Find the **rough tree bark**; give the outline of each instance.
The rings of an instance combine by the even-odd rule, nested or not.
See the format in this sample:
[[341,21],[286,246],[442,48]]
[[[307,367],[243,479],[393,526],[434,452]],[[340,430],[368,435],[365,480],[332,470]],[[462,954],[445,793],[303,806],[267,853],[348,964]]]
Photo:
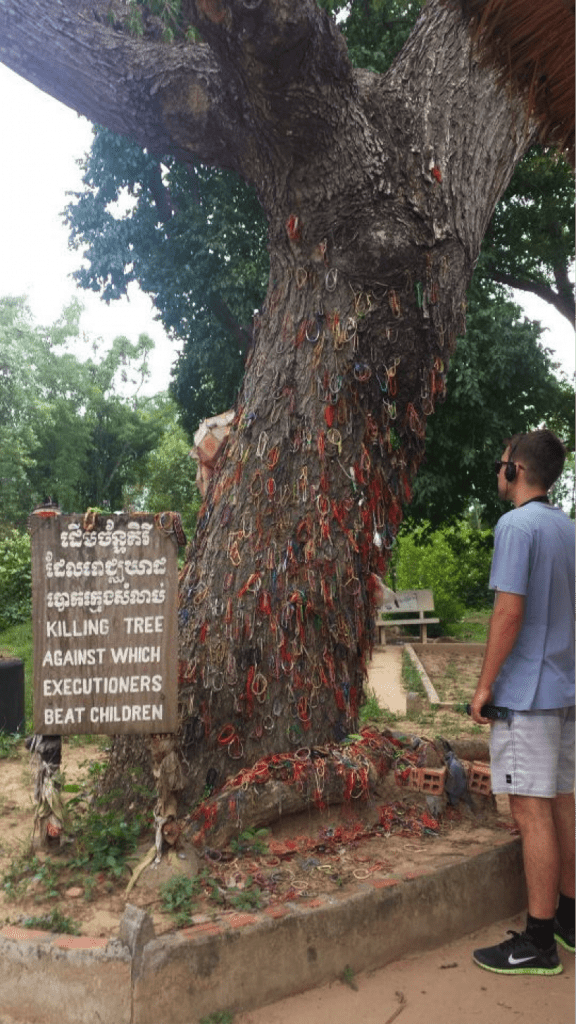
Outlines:
[[[265,306],[257,315],[234,427],[205,502],[180,584],[180,755],[186,770],[180,804],[187,808],[204,790],[267,754],[336,741],[355,730],[373,632],[373,573],[382,574],[424,449],[425,421],[444,394],[446,369],[458,335],[465,330],[465,294],[489,218],[535,131],[521,94],[500,86],[492,69],[478,66],[459,5],[430,0],[402,53],[385,76],[352,69],[338,26],[310,0],[195,0],[187,13],[205,42],[193,46],[132,38],[106,20],[107,1],[81,5],[67,0],[1,0],[0,5],[1,60],[80,111],[157,152],[233,168],[255,186],[268,219],[271,274]],[[135,756],[133,745],[116,743],[113,765]]]

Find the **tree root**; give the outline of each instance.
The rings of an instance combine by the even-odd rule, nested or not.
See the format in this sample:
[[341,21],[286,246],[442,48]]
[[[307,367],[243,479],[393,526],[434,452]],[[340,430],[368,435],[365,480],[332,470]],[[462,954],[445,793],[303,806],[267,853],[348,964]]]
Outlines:
[[[442,743],[366,728],[356,742],[346,746],[338,745],[298,750],[294,753],[270,755],[261,759],[252,768],[244,768],[215,794],[202,802],[187,819],[186,833],[196,847],[220,849],[243,832],[271,824],[281,817],[315,808],[320,810],[332,805],[367,801],[371,795],[382,797],[383,787],[394,800],[407,795],[401,788],[401,773],[410,767],[442,767],[444,763]],[[487,746],[482,742],[464,739],[450,744],[457,757],[468,760],[488,760]]]

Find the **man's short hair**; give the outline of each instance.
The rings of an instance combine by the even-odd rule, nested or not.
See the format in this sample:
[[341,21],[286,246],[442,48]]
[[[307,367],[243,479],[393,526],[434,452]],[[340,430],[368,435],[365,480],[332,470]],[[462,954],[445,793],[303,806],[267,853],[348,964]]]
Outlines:
[[544,428],[524,434],[516,434],[506,443],[509,450],[508,460],[524,465],[526,483],[531,486],[540,485],[548,491],[559,477],[562,472],[566,456],[565,446],[553,432]]

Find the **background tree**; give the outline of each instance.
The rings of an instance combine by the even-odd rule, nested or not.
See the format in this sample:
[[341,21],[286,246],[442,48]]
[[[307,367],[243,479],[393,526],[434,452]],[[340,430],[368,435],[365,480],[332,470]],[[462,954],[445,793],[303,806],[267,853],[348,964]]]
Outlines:
[[[426,422],[444,388],[446,368],[464,324],[465,294],[496,202],[509,183],[514,167],[536,138],[573,151],[573,104],[566,99],[572,79],[573,17],[563,0],[459,3],[430,0],[398,58],[384,75],[353,68],[337,24],[311,0],[197,0],[182,5],[184,40],[171,43],[148,8],[95,2],[80,15],[71,0],[47,7],[46,0],[5,0],[0,17],[4,61],[111,129],[130,135],[151,152],[233,169],[254,187],[267,218],[271,276],[265,302],[256,321],[233,431],[208,494],[181,584],[180,754],[187,767],[182,796],[190,800],[211,780],[272,751],[340,738],[355,726],[373,628],[372,572],[382,572],[424,451]],[[472,39],[478,33],[487,64],[474,58]],[[186,42],[189,27],[200,33],[202,42]],[[116,768],[128,745],[116,744]],[[138,40],[128,33],[128,20],[140,33]]]
[[269,265],[265,244],[265,217],[253,191],[235,174],[198,165],[186,167],[167,155],[161,162],[133,143],[104,129],[96,129],[92,148],[85,161],[83,179],[85,189],[66,209],[73,247],[84,250],[87,262],[74,276],[81,287],[99,291],[107,303],[125,294],[130,283],[136,280],[144,291],[151,295],[166,331],[186,343],[177,363],[172,389],[190,438],[202,419],[231,407],[239,389],[246,354],[252,338],[252,317],[264,298]]
[[151,413],[155,423],[161,425],[161,435],[158,443],[138,465],[138,481],[125,490],[125,498],[128,505],[142,511],[174,510],[181,514],[183,530],[189,539],[193,536],[198,512],[203,501],[195,482],[196,463],[191,460],[189,439],[179,420],[177,406],[167,395],[156,396]]
[[34,324],[24,299],[5,298],[0,300],[0,522],[4,528],[25,525],[31,509],[49,495],[66,511],[79,511],[91,506],[122,508],[124,488],[136,477],[139,461],[151,450],[161,435],[161,423],[144,414],[147,400],[127,399],[119,390],[128,386],[138,388],[147,372],[147,358],[153,343],[143,334],[136,344],[122,337],[115,338],[109,350],[98,359],[99,342],[92,343],[92,356],[81,361],[69,348],[79,341],[80,305],[75,302],[67,307],[57,322],[46,329]]
[[459,341],[447,378],[448,396],[427,423],[426,454],[416,479],[411,503],[407,511],[411,523],[426,522],[433,527],[465,515],[473,504],[478,509],[484,526],[494,526],[502,511],[494,483],[493,463],[501,451],[503,441],[514,434],[534,429],[545,422],[563,438],[572,452],[574,448],[573,385],[557,371],[549,351],[541,344],[541,325],[523,318],[521,309],[482,278],[475,278],[469,296],[469,312],[466,337]]
[[566,161],[556,152],[534,147],[520,163],[509,186],[497,207],[486,236],[481,264],[482,275],[508,287],[529,292],[550,303],[573,324],[575,319],[574,284],[570,278],[574,257],[574,233],[570,225],[574,206],[574,188],[573,175]]

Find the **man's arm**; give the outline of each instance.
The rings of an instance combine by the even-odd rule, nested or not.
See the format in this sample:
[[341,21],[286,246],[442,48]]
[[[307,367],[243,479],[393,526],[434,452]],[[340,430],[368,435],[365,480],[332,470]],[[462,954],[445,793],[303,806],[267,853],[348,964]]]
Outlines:
[[490,724],[489,720],[479,714],[483,705],[491,702],[493,684],[502,665],[513,649],[522,625],[524,613],[524,596],[516,594],[498,591],[496,597],[494,609],[490,620],[486,647],[481,671],[475,694],[471,704],[471,714],[474,721],[479,724]]

